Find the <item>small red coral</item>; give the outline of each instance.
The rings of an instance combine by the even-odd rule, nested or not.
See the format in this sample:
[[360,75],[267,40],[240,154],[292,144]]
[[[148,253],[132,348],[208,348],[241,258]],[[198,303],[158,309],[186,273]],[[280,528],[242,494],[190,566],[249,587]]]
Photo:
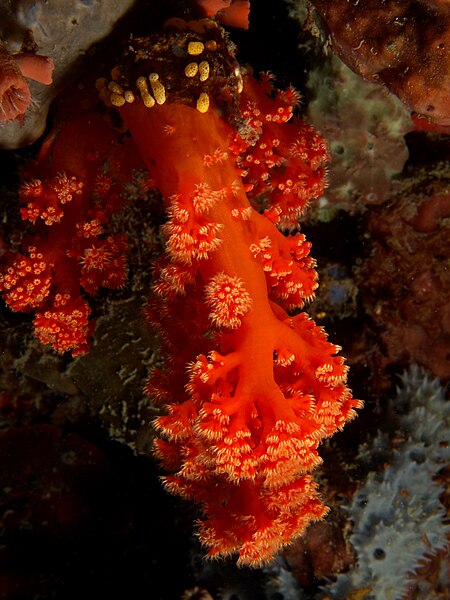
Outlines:
[[[45,144],[38,160],[26,168],[25,177],[41,175],[22,182],[19,192],[22,218],[32,223],[36,230],[25,253],[17,254],[9,253],[0,272],[0,290],[11,309],[20,311],[37,310],[33,321],[37,338],[60,352],[71,351],[73,356],[87,352],[94,325],[89,321],[90,307],[82,295],[82,289],[93,296],[101,286],[116,290],[124,285],[126,278],[126,236],[120,234],[113,236],[107,235],[106,228],[109,217],[123,206],[122,186],[131,176],[131,163],[141,166],[130,143],[124,148],[101,115],[88,114],[77,117],[65,124],[53,144],[51,162],[47,158],[49,150]],[[90,146],[96,148],[96,155],[92,155]],[[119,160],[122,149],[126,158]],[[101,169],[109,169],[109,174],[102,173]]]
[[73,356],[85,353],[89,348],[89,338],[92,332],[94,324],[88,320],[90,309],[86,301],[80,297],[73,298],[68,294],[57,293],[54,297],[50,308],[46,310],[37,312],[34,321],[35,332],[37,337],[42,343],[50,345],[60,352],[71,351]]
[[200,7],[206,16],[217,18],[219,22],[225,25],[247,29],[248,29],[249,25],[250,0],[196,0],[196,4]]
[[29,246],[26,255],[19,254],[11,257],[10,263],[0,276],[0,290],[4,292],[4,298],[7,303],[13,310],[22,311],[41,306],[49,294],[52,280],[50,266],[44,259],[44,255],[33,246]]
[[72,200],[74,194],[82,195],[83,183],[77,180],[74,176],[69,179],[64,173],[62,173],[49,180],[43,182],[38,179],[23,183],[19,191],[19,196],[22,203],[27,205],[21,209],[22,220],[28,220],[34,224],[38,218],[42,219],[46,225],[52,225],[59,222],[64,215],[63,205]]

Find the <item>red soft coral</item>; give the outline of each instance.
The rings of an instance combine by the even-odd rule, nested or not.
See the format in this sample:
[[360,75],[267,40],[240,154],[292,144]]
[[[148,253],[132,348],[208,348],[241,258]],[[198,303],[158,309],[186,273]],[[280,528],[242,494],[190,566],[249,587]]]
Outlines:
[[35,310],[34,327],[37,338],[59,352],[71,351],[72,355],[84,354],[89,348],[94,324],[89,321],[90,307],[81,290],[94,296],[100,287],[119,289],[126,281],[126,239],[124,235],[108,235],[105,228],[111,215],[124,204],[120,196],[123,183],[130,179],[133,163],[140,166],[131,142],[123,144],[99,114],[89,113],[74,118],[64,125],[50,145],[44,144],[40,157],[25,169],[24,180],[19,192],[22,219],[33,224],[36,232],[26,242],[23,253],[9,253],[0,272],[0,289],[6,302],[13,310],[24,311]]
[[299,94],[291,88],[281,92],[273,88],[270,75],[264,74],[260,83],[252,78],[246,78],[240,102],[241,111],[246,123],[234,135],[232,146],[238,157],[238,161],[249,198],[254,200],[265,196],[267,205],[265,215],[282,228],[297,228],[298,219],[306,208],[310,199],[318,197],[324,191],[326,170],[327,150],[323,138],[307,123],[297,121],[295,127],[283,126],[292,119],[294,109],[299,100]]
[[224,25],[248,29],[249,25],[250,0],[196,0],[196,4],[200,7],[204,14],[209,17],[215,17],[218,21]]
[[[292,90],[276,95],[266,79],[259,85],[249,77],[244,83],[222,30],[211,20],[184,25],[179,21],[170,24],[167,36],[131,39],[125,64],[113,70],[113,82],[99,82],[102,97],[117,107],[167,203],[166,260],[158,264],[155,291],[159,299],[148,313],[161,332],[167,359],[167,370],[154,372],[146,389],[167,406],[167,414],[155,420],[162,439],[156,441],[157,454],[171,474],[164,479],[169,490],[200,503],[205,517],[200,523],[199,537],[213,556],[239,552],[239,563],[256,566],[270,559],[278,549],[304,530],[309,522],[326,514],[309,473],[319,463],[318,444],[343,426],[359,405],[346,386],[346,369],[343,358],[335,355],[339,348],[326,340],[326,335],[304,312],[292,317],[285,309],[301,307],[317,286],[314,260],[309,257],[309,244],[299,232],[285,237],[272,223],[293,227],[297,213],[323,189],[326,152],[322,139],[302,121],[290,122],[297,96]],[[200,53],[212,76],[195,78],[191,57]],[[253,208],[245,191],[252,191],[255,203],[261,204],[261,193],[270,194],[263,215]],[[231,128],[216,104],[215,98],[230,108]],[[270,158],[259,157],[267,149]]]

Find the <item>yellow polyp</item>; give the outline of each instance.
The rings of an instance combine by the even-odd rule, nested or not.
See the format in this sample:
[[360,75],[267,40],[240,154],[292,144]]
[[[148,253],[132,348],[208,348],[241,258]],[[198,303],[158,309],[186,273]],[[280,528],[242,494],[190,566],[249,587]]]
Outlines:
[[135,99],[135,97],[134,93],[130,90],[126,90],[124,93],[124,97],[126,102],[129,103],[133,103]]
[[202,92],[199,97],[197,101],[196,106],[197,110],[202,113],[206,113],[208,111],[210,102],[208,94],[204,92]]
[[150,108],[154,106],[155,104],[155,100],[148,91],[146,92],[141,92],[141,97],[143,102],[146,107]]
[[112,92],[121,95],[123,95],[124,91],[123,87],[117,83],[113,81],[110,81],[108,85],[108,89]]
[[156,73],[152,73],[149,75],[149,79],[153,94],[157,104],[161,105],[165,103],[166,99],[166,95],[165,88],[159,80],[159,75]]
[[169,124],[165,124],[163,128],[164,133],[169,136],[173,135],[176,131],[176,128],[173,126]]
[[96,80],[95,85],[96,90],[99,91],[103,90],[106,86],[106,79],[104,78],[100,78]]
[[110,101],[113,106],[120,107],[124,105],[125,103],[125,98],[121,95],[117,93],[113,92],[112,92],[110,96]]
[[199,66],[196,62],[192,62],[185,66],[184,72],[186,76],[187,77],[192,78],[196,76],[199,70]]
[[206,61],[201,61],[198,68],[199,70],[199,78],[201,82],[203,82],[207,80],[209,76],[210,71],[210,67],[208,62]]
[[189,55],[195,56],[199,55],[204,51],[205,47],[205,46],[202,42],[198,41],[190,41],[188,45],[187,51]]

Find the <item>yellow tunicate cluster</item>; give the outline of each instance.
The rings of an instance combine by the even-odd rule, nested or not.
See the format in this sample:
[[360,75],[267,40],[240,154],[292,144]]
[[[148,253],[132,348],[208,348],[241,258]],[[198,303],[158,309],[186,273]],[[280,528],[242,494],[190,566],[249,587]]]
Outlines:
[[[147,108],[152,108],[156,103],[160,105],[166,103],[166,91],[164,85],[160,82],[158,73],[152,73],[147,77],[141,76],[136,79],[136,86],[143,103]],[[115,81],[108,82],[104,79],[99,79],[96,83],[96,87],[101,94],[105,90],[109,90],[109,100],[113,106],[121,108],[126,103],[132,104],[136,98],[135,93],[129,89],[124,90],[122,86]],[[151,92],[149,89],[150,82]]]
[[[111,73],[112,80],[101,79],[97,80],[96,85],[101,97],[112,105],[119,108],[127,104],[131,104],[140,99],[146,107],[151,108],[157,104],[162,106],[167,100],[167,92],[158,72],[151,72],[147,75],[140,75],[135,81],[135,87],[130,89],[120,68],[116,67]],[[195,81],[202,83],[207,82],[211,76],[211,63],[207,60],[198,60],[194,58],[184,66],[183,71],[186,78],[193,80],[194,87],[198,86]],[[211,39],[204,42],[197,40],[192,40],[184,46],[187,56],[183,53],[177,57],[199,56],[206,52],[215,52],[219,49],[217,42]],[[194,102],[197,110],[202,113],[206,113],[210,106],[210,98],[207,92],[195,91]],[[168,82],[170,87],[171,78]]]
[[157,104],[161,105],[165,103],[166,99],[166,94],[164,85],[159,81],[159,75],[156,73],[152,73],[148,76],[154,97],[157,103]]
[[136,84],[138,88],[143,102],[146,107],[150,108],[155,105],[155,100],[149,92],[148,87],[147,80],[143,75],[136,80]]
[[108,97],[111,104],[116,107],[120,107],[124,105],[126,101],[124,96],[124,92],[123,87],[119,84],[113,81],[109,82],[104,78],[100,78],[96,80],[95,86],[97,90],[101,96],[107,91],[109,92]]
[[124,91],[123,87],[115,81],[110,81],[107,86],[110,91],[110,101],[113,106],[120,107],[125,104]]
[[206,81],[209,77],[210,71],[210,67],[208,61],[201,61],[200,63],[192,62],[187,64],[184,70],[186,77],[190,78],[194,78],[198,72],[200,81],[202,82]]

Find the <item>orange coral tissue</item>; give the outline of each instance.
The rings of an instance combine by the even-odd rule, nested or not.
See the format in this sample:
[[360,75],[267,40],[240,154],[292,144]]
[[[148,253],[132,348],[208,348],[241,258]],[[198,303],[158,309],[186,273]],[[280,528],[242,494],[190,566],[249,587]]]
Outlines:
[[[123,64],[112,70],[112,81],[98,81],[99,92],[107,104],[117,107],[166,201],[168,218],[164,228],[167,256],[156,266],[156,301],[148,310],[149,319],[161,330],[168,369],[152,373],[146,390],[168,407],[165,415],[155,421],[160,435],[155,450],[168,472],[164,482],[170,491],[201,504],[202,516],[198,534],[210,557],[239,553],[238,564],[257,566],[271,559],[278,549],[302,533],[309,522],[320,518],[328,511],[319,498],[310,472],[319,464],[318,445],[353,417],[358,404],[346,386],[347,366],[323,331],[304,312],[288,313],[312,297],[317,286],[314,260],[309,255],[310,244],[295,229],[296,219],[307,204],[323,190],[327,153],[322,138],[304,122],[292,121],[293,107],[298,99],[294,90],[276,92],[267,76],[259,83],[241,72],[223,30],[211,20],[189,23],[169,21],[165,35],[131,39]],[[274,224],[293,230],[285,236]]]

